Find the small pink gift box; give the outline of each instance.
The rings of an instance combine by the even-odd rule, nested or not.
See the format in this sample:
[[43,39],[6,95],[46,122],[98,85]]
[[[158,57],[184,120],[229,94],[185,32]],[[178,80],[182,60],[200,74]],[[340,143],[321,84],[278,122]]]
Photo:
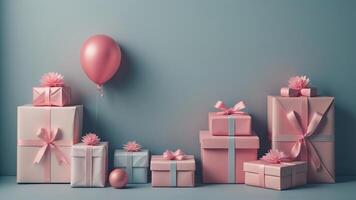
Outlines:
[[70,88],[65,86],[61,87],[33,87],[33,105],[36,106],[65,106],[70,104],[71,97],[70,92]]
[[70,154],[72,145],[78,142],[79,136],[82,126],[82,106],[56,107],[35,107],[28,105],[18,107],[17,126],[17,183],[70,183]]
[[307,177],[307,165],[305,161],[286,162],[277,164],[273,164],[262,160],[257,160],[259,161],[254,161],[244,162],[244,167],[243,167],[245,174],[245,184],[249,185],[278,190],[282,190],[303,185],[307,184],[306,183]]
[[107,170],[108,166],[107,165],[108,161],[107,157],[108,151],[108,142],[101,142],[94,146],[81,143],[77,144],[72,147],[71,162],[71,187],[105,187],[107,178]]
[[151,182],[153,187],[194,187],[195,183],[195,161],[194,156],[190,155],[186,155],[183,160],[167,160],[161,155],[153,155],[151,158],[151,166],[152,178]]
[[215,112],[210,112],[209,115],[209,129],[212,135],[219,136],[224,136],[231,135],[229,136],[240,135],[250,135],[252,134],[251,127],[251,116],[247,114],[240,114],[222,115]]
[[272,149],[277,149],[292,155],[295,159],[308,162],[308,183],[335,183],[334,138],[334,97],[304,97],[306,96],[294,97],[268,96],[268,132],[272,145]]
[[256,135],[248,136],[213,136],[207,131],[200,131],[200,137],[201,153],[202,161],[203,179],[203,183],[244,183],[243,162],[257,160],[257,152],[259,148],[259,139]]

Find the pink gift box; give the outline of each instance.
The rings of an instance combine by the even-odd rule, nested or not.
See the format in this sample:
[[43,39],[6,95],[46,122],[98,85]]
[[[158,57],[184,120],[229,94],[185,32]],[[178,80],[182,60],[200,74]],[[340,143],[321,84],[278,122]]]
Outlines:
[[273,164],[265,161],[259,160],[257,161],[253,161],[245,162],[243,167],[245,174],[245,184],[249,185],[278,190],[282,190],[290,188],[295,187],[301,186],[306,184],[307,176],[307,166],[306,162],[302,161],[297,161],[293,162]]
[[70,89],[71,88],[63,86],[65,87],[33,87],[33,105],[36,106],[65,106],[70,104],[71,97],[70,93]]
[[231,135],[229,136],[238,135],[250,135],[252,134],[251,127],[251,116],[247,114],[235,114],[225,115],[219,114],[216,112],[210,112],[209,115],[209,129],[211,134],[217,136],[224,136]]
[[201,159],[202,157],[203,183],[244,183],[243,162],[257,160],[257,152],[259,148],[259,139],[256,135],[248,136],[213,136],[207,131],[200,131]]
[[335,183],[334,141],[334,97],[290,97],[268,96],[268,133],[272,143],[272,148],[294,155],[296,159],[308,162],[308,182],[313,183]]
[[77,144],[72,147],[71,160],[71,187],[105,187],[107,178],[107,170],[108,166],[107,165],[108,161],[107,157],[108,151],[108,142],[100,142],[99,144],[94,146],[81,143]]
[[151,173],[152,178],[151,183],[153,187],[194,187],[195,183],[195,161],[194,156],[190,155],[186,155],[183,160],[168,160],[164,159],[162,155],[153,155],[151,158]]
[[35,107],[28,105],[18,107],[17,142],[17,183],[70,183],[70,154],[72,145],[78,142],[79,136],[82,126],[82,106],[58,107]]

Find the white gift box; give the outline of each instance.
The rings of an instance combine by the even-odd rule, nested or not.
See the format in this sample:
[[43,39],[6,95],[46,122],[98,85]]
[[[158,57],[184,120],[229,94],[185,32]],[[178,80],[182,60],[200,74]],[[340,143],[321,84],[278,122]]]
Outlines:
[[128,175],[128,183],[147,183],[147,178],[149,163],[149,151],[147,150],[142,150],[138,152],[127,152],[124,150],[115,150],[114,159],[114,166],[115,168],[119,168],[125,170]]

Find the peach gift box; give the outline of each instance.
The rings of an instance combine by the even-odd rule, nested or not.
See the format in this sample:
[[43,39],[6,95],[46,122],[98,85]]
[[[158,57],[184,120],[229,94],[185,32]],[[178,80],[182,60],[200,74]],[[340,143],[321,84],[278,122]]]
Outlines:
[[335,177],[334,144],[334,97],[290,97],[268,96],[268,131],[272,144],[272,149],[276,149],[288,153],[293,153],[291,149],[295,150],[300,144],[298,160],[306,161],[308,164],[308,177],[307,179],[309,183],[335,183]]
[[87,145],[83,143],[76,144],[72,147],[71,160],[71,187],[105,187],[107,178],[108,158],[107,159],[108,149],[108,142],[100,142],[99,144],[94,146],[90,145]]
[[259,148],[259,139],[256,135],[248,136],[213,136],[207,131],[200,131],[200,137],[201,153],[202,163],[203,183],[244,183],[243,162],[257,160],[257,152]]
[[228,115],[218,114],[218,112],[210,112],[208,116],[209,116],[209,127],[210,133],[213,135],[220,136],[224,136],[231,135],[229,136],[238,135],[250,135],[252,134],[251,129],[251,116],[247,114],[232,114]]
[[151,174],[152,178],[151,183],[153,187],[195,187],[195,161],[194,156],[190,155],[186,155],[183,160],[168,160],[164,159],[162,155],[153,155],[151,158]]
[[245,174],[245,184],[249,185],[278,190],[281,190],[299,186],[306,184],[307,174],[307,166],[306,162],[302,161],[297,161],[293,162],[273,164],[265,161],[259,160],[257,161],[253,161],[245,162],[243,167]]
[[82,106],[56,107],[36,107],[29,105],[19,106],[17,112],[18,123],[17,126],[17,183],[70,183],[70,154],[72,145],[78,142],[82,127]]
[[65,106],[70,104],[71,98],[70,88],[65,86],[63,87],[33,87],[33,101],[32,101],[34,106]]

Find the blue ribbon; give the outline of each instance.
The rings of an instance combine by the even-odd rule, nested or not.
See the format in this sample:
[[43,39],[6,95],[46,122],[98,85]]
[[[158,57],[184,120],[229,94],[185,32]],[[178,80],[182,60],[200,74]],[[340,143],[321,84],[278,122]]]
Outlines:
[[126,152],[126,165],[125,170],[128,176],[128,181],[129,183],[133,182],[133,175],[132,170],[133,172],[133,153],[131,152]]
[[173,161],[170,161],[170,179],[171,183],[170,183],[172,187],[176,187],[177,185],[177,165],[175,160],[171,160]]
[[235,137],[231,136],[228,136],[229,143],[228,150],[228,183],[236,183],[235,178]]
[[231,116],[229,114],[228,119],[228,135],[230,136],[234,136],[235,134],[235,119]]

